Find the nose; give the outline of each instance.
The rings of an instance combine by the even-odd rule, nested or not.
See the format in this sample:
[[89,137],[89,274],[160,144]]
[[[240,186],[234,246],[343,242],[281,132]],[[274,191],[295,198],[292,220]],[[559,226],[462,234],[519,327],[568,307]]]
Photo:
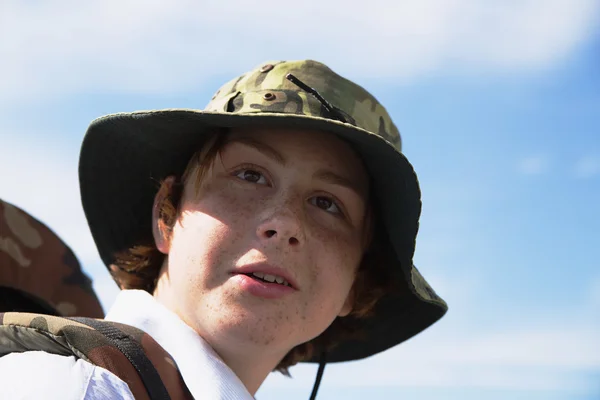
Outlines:
[[278,209],[269,215],[260,222],[257,228],[257,234],[261,241],[267,241],[275,244],[286,245],[297,248],[303,244],[304,240],[304,234],[302,229],[301,218],[290,210],[282,209]]

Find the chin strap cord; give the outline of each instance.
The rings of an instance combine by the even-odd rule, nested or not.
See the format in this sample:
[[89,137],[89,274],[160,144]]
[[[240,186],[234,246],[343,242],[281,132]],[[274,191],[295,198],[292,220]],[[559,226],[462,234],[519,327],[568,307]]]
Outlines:
[[324,371],[326,364],[326,352],[322,352],[320,358],[318,370],[312,392],[310,398],[310,400],[315,400],[320,384]]

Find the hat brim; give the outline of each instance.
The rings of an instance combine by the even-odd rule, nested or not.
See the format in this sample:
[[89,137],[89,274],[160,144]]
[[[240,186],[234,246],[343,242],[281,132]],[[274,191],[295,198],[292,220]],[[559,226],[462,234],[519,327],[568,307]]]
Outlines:
[[[216,128],[264,126],[326,131],[337,135],[351,144],[362,157],[370,175],[390,242],[397,256],[397,262],[390,266],[395,277],[409,289],[406,293],[387,294],[377,305],[373,317],[365,321],[355,320],[356,324],[365,331],[365,340],[345,341],[327,354],[328,363],[361,359],[383,351],[408,339],[427,328],[442,317],[448,309],[442,301],[427,301],[418,295],[411,280],[412,264],[421,206],[419,186],[415,172],[406,157],[380,136],[349,124],[318,117],[278,113],[235,113],[169,109],[107,115],[92,122],[82,144],[79,165],[80,188],[83,207],[93,237],[102,260],[107,267],[114,262],[114,255],[136,244],[152,241],[151,217],[153,201],[160,181],[170,175],[181,175],[190,158]],[[319,362],[317,354],[311,362]]]

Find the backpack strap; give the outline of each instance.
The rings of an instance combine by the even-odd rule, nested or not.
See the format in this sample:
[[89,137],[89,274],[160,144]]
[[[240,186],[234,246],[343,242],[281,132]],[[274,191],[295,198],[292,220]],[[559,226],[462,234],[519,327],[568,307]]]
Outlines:
[[170,396],[161,379],[159,374],[145,354],[142,348],[137,342],[113,325],[104,321],[80,317],[69,318],[69,319],[80,322],[93,328],[105,336],[112,345],[121,351],[136,370],[143,384],[152,400],[170,400]]
[[193,399],[180,374],[173,359],[151,336],[140,330],[131,326],[109,321],[84,318],[67,318],[38,314],[9,312],[0,314],[0,357],[9,353],[41,350],[54,354],[77,357],[110,371],[126,383],[136,399],[149,400],[184,399]]

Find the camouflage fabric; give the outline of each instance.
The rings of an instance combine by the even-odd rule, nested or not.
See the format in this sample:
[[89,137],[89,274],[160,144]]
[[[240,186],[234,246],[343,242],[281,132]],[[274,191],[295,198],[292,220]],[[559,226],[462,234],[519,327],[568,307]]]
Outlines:
[[401,140],[399,132],[386,110],[377,99],[359,85],[342,77],[323,64],[312,60],[301,61],[275,61],[267,62],[247,73],[228,82],[219,89],[204,110],[237,113],[275,113],[299,115],[330,119],[330,115],[317,98],[285,77],[290,73],[312,88],[316,89],[321,96],[338,109],[346,116],[349,123],[366,131],[375,133],[391,143],[397,150],[401,152]]
[[[151,400],[140,376],[126,356],[107,339],[105,335],[85,324],[66,318],[38,314],[22,313],[0,313],[0,358],[8,353],[40,350],[54,354],[79,358],[110,371],[126,383],[137,400]],[[181,376],[172,357],[150,336],[142,331],[127,325],[101,320],[95,320],[106,326],[116,328],[139,344],[147,357],[158,373],[171,399],[193,399]]]
[[25,293],[56,310],[57,314],[64,316],[82,316],[101,318],[104,314],[98,299],[92,288],[91,281],[82,271],[79,263],[71,249],[54,233],[45,225],[21,209],[0,199],[0,292],[11,289]]

